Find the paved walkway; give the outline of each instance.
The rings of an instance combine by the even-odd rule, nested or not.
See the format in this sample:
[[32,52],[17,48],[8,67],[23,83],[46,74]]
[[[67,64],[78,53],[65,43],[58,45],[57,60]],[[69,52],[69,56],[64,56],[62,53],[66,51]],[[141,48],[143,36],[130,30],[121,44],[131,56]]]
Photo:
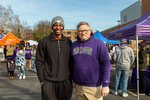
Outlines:
[[[9,75],[7,73],[6,63],[0,63],[0,100],[41,100],[41,87],[38,78],[36,74],[30,71],[26,71],[26,78],[24,81],[23,79],[21,80],[18,79],[18,70],[15,70],[15,75],[13,80],[11,80],[9,79]],[[111,76],[110,88],[110,92],[108,96],[104,97],[104,100],[137,100],[137,95],[135,94],[136,90],[136,84],[130,84],[130,81],[128,83],[128,90],[129,96],[127,98],[123,98],[120,93],[118,96],[111,94],[112,89],[113,91],[114,81],[115,69],[115,65],[112,65]],[[140,100],[150,100],[150,96],[146,96],[148,95],[144,96],[140,96]],[[70,100],[77,100],[76,97],[75,90],[73,90],[72,97],[72,99]],[[131,70],[130,74],[130,76],[132,72]],[[130,80],[130,78],[128,79]]]

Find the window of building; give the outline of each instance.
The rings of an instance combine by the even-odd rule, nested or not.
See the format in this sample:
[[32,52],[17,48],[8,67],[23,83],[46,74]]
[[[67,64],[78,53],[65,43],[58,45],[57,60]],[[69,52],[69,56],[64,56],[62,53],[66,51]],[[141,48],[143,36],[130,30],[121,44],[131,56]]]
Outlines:
[[71,39],[71,36],[68,36],[69,39]]
[[128,21],[127,20],[127,15],[125,15],[124,18],[124,22]]
[[64,34],[65,34],[65,31],[61,32]]
[[77,39],[77,36],[75,36],[75,39]]
[[67,34],[71,34],[71,31],[68,31]]
[[77,35],[77,32],[75,32],[75,35]]

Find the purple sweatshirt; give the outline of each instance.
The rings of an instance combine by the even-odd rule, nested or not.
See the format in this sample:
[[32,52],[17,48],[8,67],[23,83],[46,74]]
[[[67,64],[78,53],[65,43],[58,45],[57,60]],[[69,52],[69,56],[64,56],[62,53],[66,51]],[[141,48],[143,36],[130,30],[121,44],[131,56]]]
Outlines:
[[15,60],[17,52],[19,49],[20,48],[15,48],[13,52],[13,59]]
[[108,51],[105,44],[99,39],[94,38],[94,34],[92,32],[91,35],[89,39],[84,42],[82,42],[79,38],[78,36],[77,40],[72,45],[71,50],[71,54],[73,58],[74,67],[73,70],[74,72],[73,79],[75,83],[80,85],[83,86],[89,86],[94,87],[102,85],[104,87],[109,86],[110,78],[110,74],[111,66],[109,57],[108,52]]
[[30,59],[32,55],[31,54],[31,49],[25,49],[26,53],[25,57],[26,59]]

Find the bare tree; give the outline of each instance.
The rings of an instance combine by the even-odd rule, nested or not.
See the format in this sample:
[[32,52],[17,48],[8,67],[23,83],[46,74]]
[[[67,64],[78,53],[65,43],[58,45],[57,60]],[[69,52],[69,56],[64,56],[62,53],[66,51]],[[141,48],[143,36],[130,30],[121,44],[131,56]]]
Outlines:
[[51,34],[52,31],[50,21],[44,20],[46,21],[41,20],[43,21],[39,21],[36,25],[35,23],[34,30],[34,31],[33,35],[35,40],[38,41],[44,37],[50,34]]

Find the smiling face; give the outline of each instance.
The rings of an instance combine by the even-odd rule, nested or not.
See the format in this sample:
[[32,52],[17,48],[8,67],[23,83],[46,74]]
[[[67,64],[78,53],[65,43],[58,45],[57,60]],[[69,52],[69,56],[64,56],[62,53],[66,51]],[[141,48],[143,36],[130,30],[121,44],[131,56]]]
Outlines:
[[61,35],[62,32],[64,28],[62,24],[59,23],[55,23],[52,28],[54,35],[58,36]]
[[83,42],[89,39],[91,32],[91,30],[89,26],[87,25],[82,25],[78,27],[77,29],[77,33],[78,37],[82,40],[80,41],[84,41]]

